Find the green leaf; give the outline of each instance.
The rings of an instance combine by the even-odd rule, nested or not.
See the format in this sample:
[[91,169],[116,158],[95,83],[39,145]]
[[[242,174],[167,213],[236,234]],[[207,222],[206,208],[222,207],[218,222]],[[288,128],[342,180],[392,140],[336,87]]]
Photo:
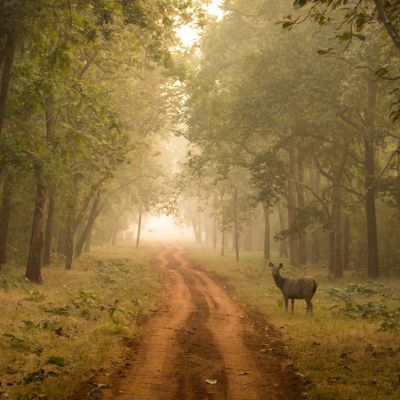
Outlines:
[[22,321],[25,327],[29,329],[31,329],[35,328],[36,325],[32,322],[34,321],[28,320],[24,320]]
[[345,32],[340,35],[339,36],[339,40],[343,42],[351,40],[351,39],[353,35],[351,32]]
[[60,367],[64,367],[65,365],[65,361],[63,357],[53,356],[52,356],[48,358],[47,363],[47,364],[51,364],[56,365]]

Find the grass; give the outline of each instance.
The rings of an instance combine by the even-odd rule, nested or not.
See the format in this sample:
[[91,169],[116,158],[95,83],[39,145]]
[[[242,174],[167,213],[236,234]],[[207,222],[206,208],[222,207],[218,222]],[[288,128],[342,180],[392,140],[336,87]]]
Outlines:
[[400,398],[400,311],[399,307],[400,293],[400,279],[383,278],[371,283],[350,274],[339,280],[327,277],[326,271],[314,267],[296,268],[285,266],[282,272],[283,276],[297,276],[307,274],[315,277],[320,285],[314,299],[314,317],[305,316],[305,301],[297,300],[295,304],[295,315],[285,315],[280,290],[275,287],[269,268],[265,267],[261,253],[246,253],[242,254],[240,263],[235,263],[233,253],[222,257],[212,250],[192,248],[188,251],[189,258],[197,261],[206,269],[226,278],[236,297],[242,304],[261,311],[271,323],[280,328],[289,353],[297,369],[304,377],[307,398],[318,400],[362,400],[367,399],[392,400]]
[[125,349],[124,336],[133,336],[138,318],[146,313],[156,303],[159,284],[159,278],[154,268],[153,261],[157,249],[151,247],[135,250],[125,247],[116,248],[99,248],[79,259],[71,271],[65,271],[59,262],[43,270],[44,285],[31,284],[24,279],[24,268],[16,265],[7,265],[0,270],[0,398],[17,399],[63,399],[69,396],[80,382],[100,369],[121,359]]

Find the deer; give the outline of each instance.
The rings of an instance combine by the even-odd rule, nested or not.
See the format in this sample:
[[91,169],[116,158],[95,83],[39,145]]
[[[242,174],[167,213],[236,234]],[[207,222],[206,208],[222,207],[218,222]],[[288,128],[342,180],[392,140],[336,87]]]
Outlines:
[[281,276],[280,271],[283,267],[282,263],[277,265],[270,262],[269,265],[272,269],[272,274],[275,284],[281,291],[283,295],[285,304],[285,311],[288,312],[288,300],[291,299],[291,310],[294,315],[294,299],[304,299],[307,306],[307,313],[313,313],[313,306],[311,301],[317,289],[318,285],[317,281],[311,277],[305,276],[297,278],[285,278]]

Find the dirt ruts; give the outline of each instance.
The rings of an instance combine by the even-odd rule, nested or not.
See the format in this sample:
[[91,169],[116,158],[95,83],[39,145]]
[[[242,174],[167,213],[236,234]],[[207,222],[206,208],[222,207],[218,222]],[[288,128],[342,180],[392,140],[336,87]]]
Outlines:
[[104,389],[103,399],[128,400],[178,400],[229,399],[233,400],[300,399],[300,385],[285,355],[284,346],[276,330],[266,324],[261,315],[243,310],[232,298],[226,290],[198,266],[186,260],[183,249],[176,247],[168,247],[159,256],[159,266],[164,284],[165,299],[153,316],[141,328],[141,334],[133,355],[122,377],[114,374],[109,389]]

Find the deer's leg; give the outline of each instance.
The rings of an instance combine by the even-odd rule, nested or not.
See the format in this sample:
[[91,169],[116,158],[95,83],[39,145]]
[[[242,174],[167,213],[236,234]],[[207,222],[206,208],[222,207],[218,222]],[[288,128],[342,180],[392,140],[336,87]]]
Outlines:
[[307,304],[307,314],[310,313],[312,314],[313,312],[313,307],[312,303],[310,299],[305,299],[305,300]]
[[291,299],[291,310],[293,316],[294,313],[294,299]]
[[313,305],[311,301],[311,298],[309,301],[309,309],[311,314],[313,314]]
[[288,299],[285,295],[284,299],[285,307],[285,311],[287,314],[288,308]]

